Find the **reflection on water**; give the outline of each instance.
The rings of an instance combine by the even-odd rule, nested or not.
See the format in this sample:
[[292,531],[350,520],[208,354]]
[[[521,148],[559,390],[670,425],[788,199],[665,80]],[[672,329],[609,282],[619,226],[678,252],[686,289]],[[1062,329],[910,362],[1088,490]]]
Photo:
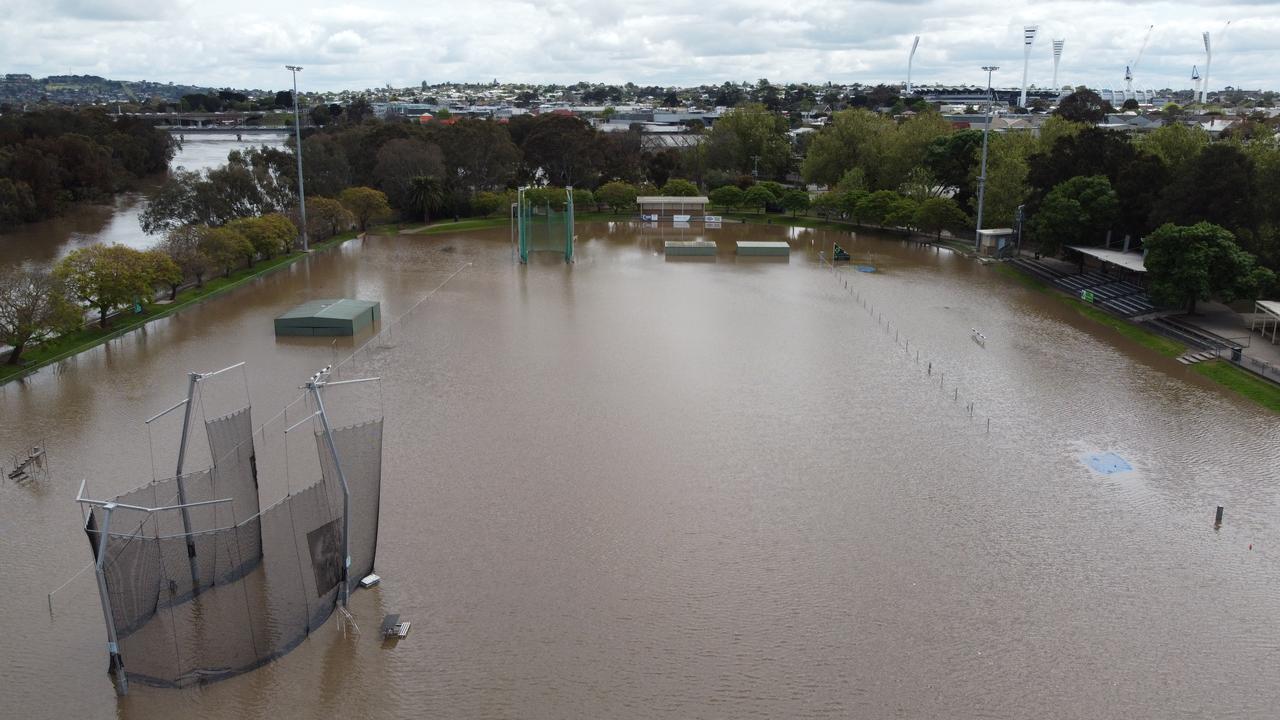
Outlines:
[[[0,234],[0,267],[21,263],[28,266],[48,266],[77,248],[95,244],[121,244],[144,250],[156,242],[156,237],[143,234],[139,224],[139,216],[145,207],[146,199],[160,184],[158,177],[143,180],[139,190],[120,194],[108,202],[99,204],[85,203],[77,204],[58,217],[35,223],[23,225]],[[197,170],[213,167],[225,163],[229,151],[264,144],[279,147],[283,142],[284,135],[268,134],[246,134],[239,142],[234,134],[201,135],[187,134],[181,150],[171,162],[171,166]]]
[[[362,714],[374,717],[1270,717],[1280,702],[1280,687],[1268,673],[1280,651],[1280,571],[1274,552],[1280,431],[1274,417],[983,266],[945,252],[864,236],[758,226],[700,230],[579,223],[578,263],[536,254],[527,268],[511,262],[508,230],[348,243],[0,390],[0,449],[16,449],[47,436],[55,478],[39,489],[0,484],[0,552],[7,578],[0,624],[0,703],[15,717],[222,718]],[[362,359],[364,371],[384,378],[386,428],[378,588],[353,594],[352,608],[363,634],[344,637],[332,621],[278,663],[194,692],[141,688],[117,703],[107,676],[100,610],[87,574],[55,598],[52,618],[44,594],[90,560],[71,497],[86,476],[102,494],[134,486],[151,473],[143,418],[172,404],[184,392],[184,372],[248,361],[256,417],[267,417],[295,395],[297,384],[336,353],[329,339],[276,341],[270,319],[307,298],[352,297],[382,301],[384,318],[396,317],[465,263],[472,263],[408,319],[392,344]],[[745,263],[723,250],[739,239],[788,239],[794,248],[790,263]],[[721,243],[713,262],[664,262],[660,241],[682,232]],[[1080,456],[1105,450],[1124,456],[1134,470],[1104,477],[1080,463]],[[818,252],[837,240],[874,275],[819,265]],[[412,635],[385,648],[374,630],[388,611],[414,622]],[[175,438],[158,430],[153,447],[168,467]],[[1213,508],[1226,505],[1227,524],[1213,531]],[[970,340],[973,326],[988,335],[985,348]]]

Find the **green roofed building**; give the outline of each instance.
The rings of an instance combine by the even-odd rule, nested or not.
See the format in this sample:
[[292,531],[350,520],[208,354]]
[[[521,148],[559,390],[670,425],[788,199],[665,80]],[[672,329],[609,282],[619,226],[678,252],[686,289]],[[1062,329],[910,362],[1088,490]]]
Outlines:
[[274,320],[276,336],[351,336],[359,332],[380,318],[380,306],[378,302],[348,299],[312,300],[294,308]]

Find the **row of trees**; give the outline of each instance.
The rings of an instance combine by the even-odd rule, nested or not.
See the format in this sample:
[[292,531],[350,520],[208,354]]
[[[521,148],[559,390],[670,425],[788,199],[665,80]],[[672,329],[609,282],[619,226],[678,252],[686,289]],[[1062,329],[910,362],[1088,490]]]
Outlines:
[[126,118],[112,119],[100,107],[81,111],[48,110],[0,115],[0,227],[52,217],[71,201],[102,198],[127,187],[140,178],[164,171],[176,149],[171,136],[141,120]]
[[25,348],[81,326],[86,308],[96,313],[99,327],[107,328],[111,314],[119,309],[151,303],[159,287],[168,289],[172,301],[181,287],[190,282],[201,288],[208,277],[218,272],[226,276],[239,266],[252,267],[259,259],[268,259],[289,250],[298,234],[297,226],[282,214],[269,215],[237,218],[221,226],[185,225],[171,229],[154,249],[142,251],[120,245],[95,245],[75,250],[58,262],[51,271],[11,268],[0,277],[0,341],[13,347],[7,362],[18,365]]

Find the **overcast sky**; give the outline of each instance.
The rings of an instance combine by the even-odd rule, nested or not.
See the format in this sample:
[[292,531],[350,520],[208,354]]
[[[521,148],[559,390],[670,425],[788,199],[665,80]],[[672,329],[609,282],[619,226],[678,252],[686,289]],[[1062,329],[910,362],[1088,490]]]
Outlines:
[[1156,25],[1135,75],[1139,88],[1189,87],[1192,64],[1204,71],[1203,31],[1212,31],[1214,54],[1210,87],[1280,88],[1280,0],[1176,2],[965,0],[909,0],[905,2],[848,2],[840,0],[671,0],[626,2],[621,0],[474,0],[470,2],[371,0],[360,5],[284,0],[4,0],[5,20],[0,25],[0,72],[95,74],[114,79],[167,81],[217,87],[281,89],[291,82],[284,63],[302,64],[301,89],[332,90],[450,81],[575,82],[579,80],[662,85],[688,85],[769,78],[772,82],[903,82],[912,37],[922,36],[912,72],[915,83],[982,83],[981,64],[1001,65],[994,82],[1005,87],[1021,84],[1023,25],[1038,24],[1041,30],[1032,50],[1029,83],[1052,85],[1052,38],[1065,38],[1059,83],[1122,88],[1124,67],[1136,58],[1149,25]]

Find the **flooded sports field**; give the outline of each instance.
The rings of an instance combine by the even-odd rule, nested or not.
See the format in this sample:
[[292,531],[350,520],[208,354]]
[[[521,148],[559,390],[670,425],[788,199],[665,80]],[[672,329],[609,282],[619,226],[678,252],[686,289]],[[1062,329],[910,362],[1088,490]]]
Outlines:
[[[354,240],[0,389],[0,449],[7,455],[47,438],[52,473],[40,484],[0,481],[0,554],[6,610],[0,616],[0,715],[39,718],[267,718],[351,715],[398,718],[1273,717],[1280,698],[1280,425],[1273,415],[981,263],[898,239],[753,224],[707,230],[579,222],[575,265],[551,253],[513,263],[509,229]],[[337,296],[381,301],[384,336],[355,355],[351,374],[378,376],[385,427],[376,586],[350,597],[359,635],[329,621],[291,652],[258,671],[182,691],[136,685],[117,699],[108,671],[103,615],[88,564],[92,556],[73,497],[86,477],[99,497],[126,491],[172,469],[173,426],[149,431],[143,421],[184,397],[188,373],[244,362],[256,422],[277,414],[314,370],[352,352],[368,338],[275,338],[271,319],[303,301]],[[703,237],[721,243],[716,258],[665,259],[662,241]],[[746,259],[733,255],[734,240],[788,240],[791,257]],[[387,612],[414,623],[406,639],[385,645],[376,629]],[[1090,468],[1085,458],[1110,451],[1133,468],[1109,475]],[[822,261],[836,241],[853,257],[834,269]]]

